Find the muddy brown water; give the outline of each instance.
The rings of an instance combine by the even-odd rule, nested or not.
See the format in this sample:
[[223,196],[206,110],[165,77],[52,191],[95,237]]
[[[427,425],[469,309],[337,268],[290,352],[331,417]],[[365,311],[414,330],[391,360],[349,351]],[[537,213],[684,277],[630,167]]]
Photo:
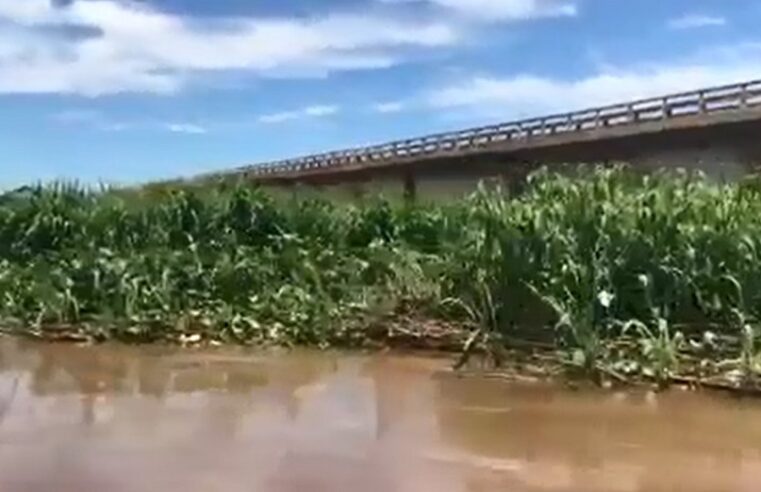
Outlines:
[[574,391],[550,385],[520,385],[491,380],[453,377],[447,373],[447,359],[388,355],[365,356],[315,352],[265,353],[233,349],[189,350],[111,346],[87,347],[41,344],[0,337],[0,492],[34,491],[308,491],[345,492],[406,491],[761,491],[761,402],[677,391],[671,393]]

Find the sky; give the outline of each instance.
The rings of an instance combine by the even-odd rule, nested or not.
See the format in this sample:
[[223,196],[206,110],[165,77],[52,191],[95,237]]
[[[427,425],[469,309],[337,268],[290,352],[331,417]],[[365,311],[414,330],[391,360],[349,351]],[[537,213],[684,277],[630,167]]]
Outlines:
[[77,0],[0,0],[0,188],[5,189],[28,183],[59,179],[93,183],[129,184],[193,175],[276,159],[593,106],[735,82],[761,78],[761,0]]

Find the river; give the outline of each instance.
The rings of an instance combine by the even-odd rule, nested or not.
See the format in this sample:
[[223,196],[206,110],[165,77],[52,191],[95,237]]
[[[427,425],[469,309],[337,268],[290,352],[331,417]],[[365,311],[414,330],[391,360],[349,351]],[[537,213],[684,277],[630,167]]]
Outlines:
[[327,352],[264,352],[241,349],[176,349],[160,347],[88,346],[41,344],[0,337],[0,492],[89,491],[275,492],[500,491],[761,491],[761,402],[677,390],[666,393],[575,390],[544,384],[520,384],[477,378],[459,378],[448,373],[449,360],[437,357],[347,354]]

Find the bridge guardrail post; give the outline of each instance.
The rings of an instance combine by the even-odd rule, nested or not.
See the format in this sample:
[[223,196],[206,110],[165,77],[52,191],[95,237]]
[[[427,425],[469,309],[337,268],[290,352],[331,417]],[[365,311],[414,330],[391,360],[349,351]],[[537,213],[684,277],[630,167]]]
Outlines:
[[740,89],[740,100],[739,105],[741,109],[743,109],[747,108],[748,104],[748,84],[743,84]]

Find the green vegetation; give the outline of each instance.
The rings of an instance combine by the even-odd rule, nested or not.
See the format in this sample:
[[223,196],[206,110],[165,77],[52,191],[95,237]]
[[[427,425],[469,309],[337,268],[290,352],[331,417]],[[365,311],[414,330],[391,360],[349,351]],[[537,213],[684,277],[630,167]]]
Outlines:
[[720,185],[689,174],[640,175],[621,169],[582,169],[569,174],[536,173],[520,196],[485,189],[449,205],[390,203],[380,199],[349,205],[315,199],[281,202],[247,186],[146,188],[142,190],[93,192],[65,185],[34,188],[0,198],[0,319],[9,330],[39,334],[64,332],[97,340],[263,343],[345,347],[383,341],[385,327],[404,319],[407,332],[435,320],[461,327],[455,337],[464,343],[463,365],[472,351],[485,349],[499,365],[515,350],[553,360],[566,370],[601,380],[648,379],[664,385],[673,381],[718,380],[738,386],[753,385],[761,369],[758,319],[761,315],[761,188],[754,180]]

